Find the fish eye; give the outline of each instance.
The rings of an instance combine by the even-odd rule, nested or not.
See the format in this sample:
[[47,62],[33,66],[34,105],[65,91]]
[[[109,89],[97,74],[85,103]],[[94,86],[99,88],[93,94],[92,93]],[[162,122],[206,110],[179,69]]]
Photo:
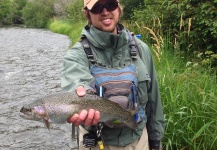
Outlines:
[[28,112],[32,112],[32,109],[30,108],[25,108],[25,111]]
[[20,111],[21,112],[32,112],[32,110],[33,109],[29,108],[22,107]]

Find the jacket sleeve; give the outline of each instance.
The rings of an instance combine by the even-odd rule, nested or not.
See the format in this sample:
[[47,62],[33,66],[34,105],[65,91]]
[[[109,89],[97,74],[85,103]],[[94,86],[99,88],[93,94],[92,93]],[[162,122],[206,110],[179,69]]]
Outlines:
[[157,77],[153,61],[151,53],[147,45],[141,41],[139,41],[139,46],[141,50],[140,54],[143,61],[146,64],[151,80],[150,84],[148,88],[148,101],[146,105],[147,125],[148,136],[149,140],[149,144],[152,149],[159,149],[160,147],[160,142],[162,139],[164,135],[165,122],[164,118],[162,105],[160,95],[158,84]]
[[64,57],[63,62],[63,68],[61,72],[61,86],[63,90],[68,91],[75,91],[77,87],[81,85],[85,87],[89,85],[94,79],[94,78],[91,74],[89,68],[89,62],[83,48],[80,42],[77,42],[72,48],[68,50]]

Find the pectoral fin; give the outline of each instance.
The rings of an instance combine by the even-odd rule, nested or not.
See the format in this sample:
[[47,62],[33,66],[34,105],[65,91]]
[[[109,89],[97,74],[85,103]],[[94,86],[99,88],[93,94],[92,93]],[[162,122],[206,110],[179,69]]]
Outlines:
[[49,120],[48,120],[44,118],[43,119],[45,125],[48,129],[50,132],[50,124]]
[[47,114],[43,117],[43,121],[45,125],[48,129],[50,132],[50,127],[49,116]]

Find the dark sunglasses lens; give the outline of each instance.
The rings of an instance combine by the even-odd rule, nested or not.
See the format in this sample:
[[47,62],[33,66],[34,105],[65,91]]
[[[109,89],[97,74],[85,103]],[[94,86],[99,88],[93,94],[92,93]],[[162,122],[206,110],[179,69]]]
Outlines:
[[108,4],[107,5],[106,9],[109,11],[113,11],[118,7],[118,3],[117,2],[113,2]]
[[105,9],[106,7],[107,11],[114,11],[118,6],[118,2],[111,2],[113,3],[109,3],[105,5],[102,5],[98,4],[100,5],[95,5],[90,11],[95,14],[98,14],[102,12],[104,7]]
[[95,5],[90,11],[95,14],[97,14],[101,13],[103,9],[103,5]]

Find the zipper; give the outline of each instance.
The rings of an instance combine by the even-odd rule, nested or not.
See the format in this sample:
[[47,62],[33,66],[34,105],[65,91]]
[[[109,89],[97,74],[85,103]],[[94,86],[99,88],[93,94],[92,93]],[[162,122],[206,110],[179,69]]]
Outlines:
[[135,73],[128,71],[127,72],[115,73],[104,73],[93,76],[96,78],[102,76],[117,76],[125,74],[131,74],[135,76],[137,76],[136,73]]

